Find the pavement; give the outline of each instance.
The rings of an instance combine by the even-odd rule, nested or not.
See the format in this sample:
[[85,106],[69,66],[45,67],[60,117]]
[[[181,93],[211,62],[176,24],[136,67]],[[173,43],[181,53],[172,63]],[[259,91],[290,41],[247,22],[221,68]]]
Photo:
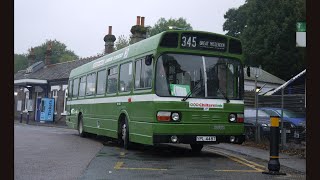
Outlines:
[[[267,161],[269,161],[270,157],[269,158],[270,152],[271,151],[242,145],[233,144],[221,143],[219,144],[213,145],[209,145],[209,147],[211,146],[212,147],[221,149],[235,153],[241,154],[245,156],[248,156],[260,159]],[[298,157],[299,156],[291,156],[281,153],[279,153],[279,159],[280,165],[285,166],[287,167],[303,173],[306,173],[306,159]]]
[[[63,121],[55,122],[46,122],[44,121],[40,122],[32,120],[29,120],[28,124],[30,125],[41,126],[53,127],[62,128],[68,128],[68,127],[64,121],[62,122]],[[14,123],[19,124],[20,124],[20,121],[18,120],[14,120]],[[23,119],[22,122],[22,124],[27,124],[25,119]]]
[[[224,143],[219,143],[221,144],[209,145],[207,146],[208,148],[212,147],[220,149],[234,153],[237,153],[246,156],[248,156],[264,160],[268,162],[269,160],[270,151],[248,146],[234,144]],[[306,159],[296,156],[291,156],[281,153],[279,153],[279,158],[280,164],[281,166],[285,166],[294,170],[304,173],[306,173]],[[36,122],[31,120],[28,125],[45,126],[63,128],[68,128],[66,124],[64,123],[51,123],[45,122],[47,123]],[[15,120],[14,124],[15,123],[20,123],[19,120]],[[25,119],[22,123],[26,125],[26,123]]]

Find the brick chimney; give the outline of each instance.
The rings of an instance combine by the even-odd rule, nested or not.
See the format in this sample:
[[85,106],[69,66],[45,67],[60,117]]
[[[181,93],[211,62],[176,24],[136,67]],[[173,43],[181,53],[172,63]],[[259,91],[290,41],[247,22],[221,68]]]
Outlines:
[[132,25],[131,31],[132,35],[131,36],[131,44],[133,44],[142,40],[146,38],[146,35],[147,29],[144,27],[145,17],[143,17],[137,16],[137,22],[136,20],[137,24],[133,26]]
[[45,66],[52,64],[51,63],[52,48],[52,43],[53,42],[49,41],[47,47],[47,49],[45,55],[46,55],[45,58]]
[[30,52],[27,58],[28,58],[28,66],[30,66],[35,63],[35,57],[34,48],[31,47]]
[[109,54],[113,52],[114,50],[114,43],[116,39],[114,35],[112,35],[112,26],[109,26],[109,30],[107,35],[104,37],[105,45],[105,52],[103,53],[108,54]]

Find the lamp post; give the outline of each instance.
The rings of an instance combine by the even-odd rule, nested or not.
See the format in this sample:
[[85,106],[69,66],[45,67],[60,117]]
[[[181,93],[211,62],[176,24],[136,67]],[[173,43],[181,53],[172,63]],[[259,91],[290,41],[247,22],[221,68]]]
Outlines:
[[259,143],[260,141],[260,129],[258,123],[258,94],[260,90],[258,92],[257,87],[257,80],[258,78],[261,74],[261,66],[258,67],[260,68],[255,68],[255,92],[254,90],[255,96],[255,102],[256,116],[256,120],[255,127],[256,125],[255,138],[256,143]]

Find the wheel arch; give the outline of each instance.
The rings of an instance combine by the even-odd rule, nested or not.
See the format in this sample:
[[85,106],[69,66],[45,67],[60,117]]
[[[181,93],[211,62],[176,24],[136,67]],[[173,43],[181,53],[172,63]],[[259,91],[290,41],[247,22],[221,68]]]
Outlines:
[[121,110],[119,114],[118,123],[118,129],[117,127],[118,131],[118,135],[122,134],[121,133],[121,127],[122,123],[124,123],[126,117],[129,124],[130,120],[130,117],[127,111],[125,110]]

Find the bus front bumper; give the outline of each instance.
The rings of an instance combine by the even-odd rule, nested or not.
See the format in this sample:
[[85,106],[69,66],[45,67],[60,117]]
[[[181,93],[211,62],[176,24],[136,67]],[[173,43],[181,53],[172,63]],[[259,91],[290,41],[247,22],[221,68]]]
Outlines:
[[210,144],[225,143],[229,143],[242,144],[245,140],[245,135],[153,135],[153,142],[154,144],[167,143],[174,143],[193,144]]

